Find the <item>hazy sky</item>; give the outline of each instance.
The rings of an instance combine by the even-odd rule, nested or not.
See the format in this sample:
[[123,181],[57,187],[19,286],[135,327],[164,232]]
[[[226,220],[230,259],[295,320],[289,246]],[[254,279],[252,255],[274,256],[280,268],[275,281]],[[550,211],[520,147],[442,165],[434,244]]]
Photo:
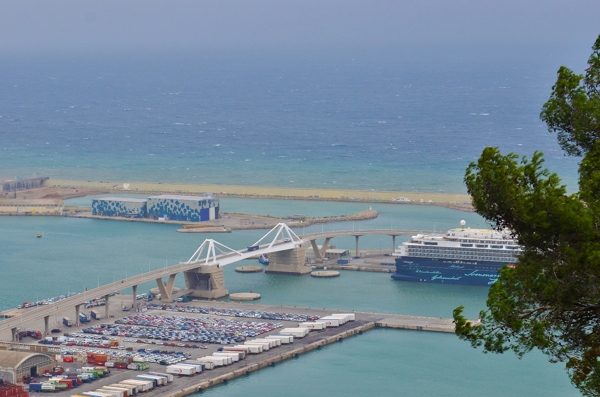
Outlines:
[[168,1],[146,0],[105,0],[99,1],[67,0],[5,0],[0,2],[0,50],[68,50],[77,49],[100,50],[153,50],[176,49],[198,50],[214,48],[233,49],[263,49],[289,47],[326,48],[337,47],[436,46],[463,44],[472,45],[511,45],[520,44],[542,46],[552,44],[582,46],[588,50],[600,31],[600,0],[397,0],[393,1],[317,0],[288,1],[284,0],[198,0]]

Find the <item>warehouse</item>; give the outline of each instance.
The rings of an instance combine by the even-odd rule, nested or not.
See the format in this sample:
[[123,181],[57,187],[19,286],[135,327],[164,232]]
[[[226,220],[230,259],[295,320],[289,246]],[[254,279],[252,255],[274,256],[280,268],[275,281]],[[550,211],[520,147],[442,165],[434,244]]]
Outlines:
[[33,215],[37,214],[40,215],[61,215],[63,208],[63,201],[59,199],[37,199],[31,200],[9,199],[4,200],[0,198],[0,214],[10,214]]
[[35,178],[19,179],[15,178],[11,178],[0,176],[0,183],[3,192],[7,193],[19,190],[28,189],[38,188],[43,186],[45,181],[49,179],[48,177]]
[[196,222],[212,220],[219,218],[219,200],[211,196],[189,196],[167,195],[148,197],[147,206],[147,216],[152,219],[169,220],[192,222]]
[[109,216],[131,218],[146,218],[147,214],[147,200],[145,199],[111,197],[107,197],[103,198],[93,199],[92,204],[92,214],[99,216]]
[[0,379],[13,383],[21,383],[23,378],[39,376],[47,372],[51,372],[54,363],[50,357],[44,354],[36,353],[0,350]]

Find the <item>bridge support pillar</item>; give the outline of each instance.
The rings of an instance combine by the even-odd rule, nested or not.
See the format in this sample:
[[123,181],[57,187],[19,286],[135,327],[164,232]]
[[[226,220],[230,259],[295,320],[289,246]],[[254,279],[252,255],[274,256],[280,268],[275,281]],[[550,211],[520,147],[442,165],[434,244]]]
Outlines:
[[[305,265],[306,259],[306,251],[309,244],[303,243],[296,248],[284,251],[274,252],[269,255],[269,264],[265,270],[266,273],[274,273],[298,275],[306,274],[311,272],[311,267]],[[328,238],[321,249],[322,253],[325,251],[330,239]],[[316,244],[312,246],[314,250]],[[321,254],[321,262],[323,257]],[[318,248],[315,253],[319,251]]]
[[45,334],[49,334],[50,333],[49,322],[50,316],[48,315],[49,316],[44,316],[44,330]]
[[172,295],[172,291],[173,293],[175,279],[177,274],[171,274],[166,284],[164,282],[161,278],[156,279],[157,284],[161,295],[161,301],[171,303],[169,302],[173,302]]
[[223,269],[218,266],[220,265],[212,266],[203,266],[184,272],[186,288],[191,291],[188,295],[192,297],[210,299],[215,299],[227,296],[229,293],[224,284],[224,280]]
[[17,328],[15,327],[13,328],[11,328],[11,336],[12,334],[11,341],[14,342],[19,342],[16,340],[17,336]]
[[396,235],[392,235],[392,247],[393,253],[396,249]]
[[133,285],[132,288],[132,309],[137,312],[137,285]]
[[325,238],[325,240],[321,248],[319,249],[317,243],[316,245],[316,240],[310,240],[311,245],[313,249],[315,257],[315,261],[319,263],[322,263],[326,254],[326,252],[329,246],[329,243],[331,239],[331,237],[327,237],[329,238]]
[[360,256],[359,249],[359,240],[360,236],[358,235],[356,235],[355,238],[355,254],[357,258]]
[[75,308],[75,325],[77,326],[81,325],[80,322],[80,311],[81,305],[76,305]]
[[105,300],[105,318],[109,318],[109,299],[110,295],[108,294],[104,296]]

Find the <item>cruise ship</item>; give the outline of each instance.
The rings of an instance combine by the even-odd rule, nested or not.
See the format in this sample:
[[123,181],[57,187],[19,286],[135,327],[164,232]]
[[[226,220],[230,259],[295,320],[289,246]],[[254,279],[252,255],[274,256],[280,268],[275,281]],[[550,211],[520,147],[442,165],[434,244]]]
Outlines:
[[509,234],[487,229],[477,229],[465,228],[466,221],[462,220],[460,228],[451,229],[445,234],[433,235],[417,234],[397,248],[393,255],[395,256],[396,271],[391,277],[396,280],[467,285],[487,286],[493,284],[498,278],[498,271],[505,266],[515,266],[521,248]]

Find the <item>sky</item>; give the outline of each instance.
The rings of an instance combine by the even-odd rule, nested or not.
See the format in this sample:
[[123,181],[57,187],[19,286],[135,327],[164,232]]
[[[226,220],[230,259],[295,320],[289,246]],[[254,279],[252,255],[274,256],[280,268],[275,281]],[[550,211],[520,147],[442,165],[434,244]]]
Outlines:
[[600,32],[600,0],[381,0],[367,1],[345,0],[186,0],[165,1],[149,0],[61,0],[45,1],[19,0],[0,2],[0,51],[114,51],[147,50],[154,51],[185,50],[198,51],[214,49],[227,50],[255,50],[285,48],[353,48],[482,46],[544,46],[579,47],[589,54],[589,48]]

